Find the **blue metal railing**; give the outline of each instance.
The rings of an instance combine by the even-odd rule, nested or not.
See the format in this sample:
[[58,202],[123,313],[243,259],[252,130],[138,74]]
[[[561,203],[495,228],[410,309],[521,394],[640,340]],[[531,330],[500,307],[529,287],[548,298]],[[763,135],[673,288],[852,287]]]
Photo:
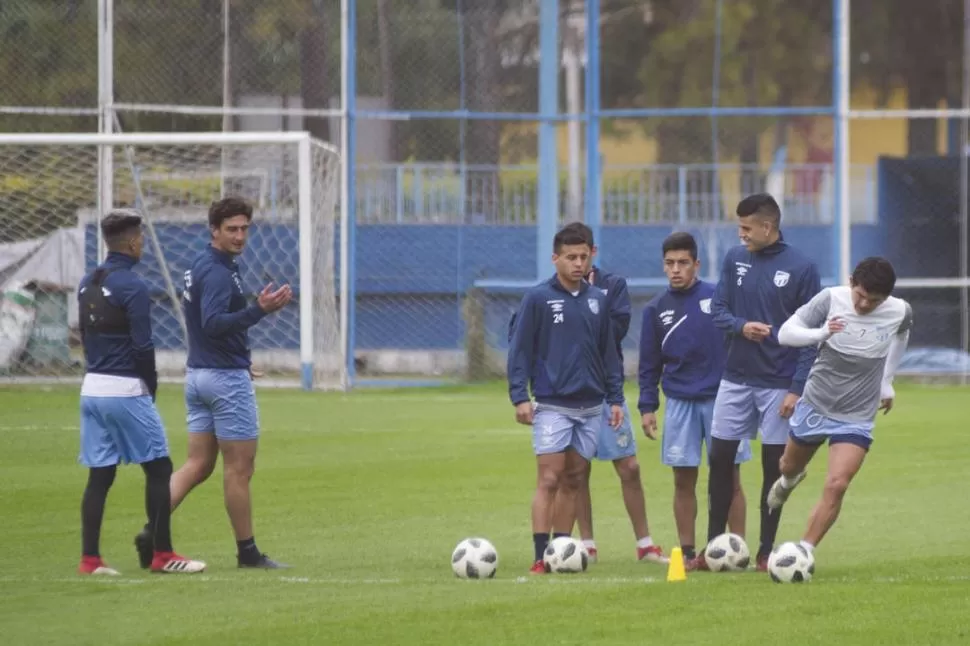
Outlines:
[[[734,205],[745,195],[763,190],[781,195],[784,218],[788,224],[832,224],[834,211],[834,177],[832,164],[788,164],[777,177],[758,165],[732,164],[657,164],[604,166],[601,171],[602,225],[679,224],[730,222]],[[358,165],[357,172],[356,220],[358,224],[418,224],[535,225],[537,221],[538,167],[533,165],[465,165],[440,163]],[[876,224],[877,218],[875,171],[870,165],[853,165],[850,169],[850,210],[854,224]],[[570,205],[565,174],[560,173],[559,190],[560,220],[568,219],[567,213],[582,213],[584,204]]]

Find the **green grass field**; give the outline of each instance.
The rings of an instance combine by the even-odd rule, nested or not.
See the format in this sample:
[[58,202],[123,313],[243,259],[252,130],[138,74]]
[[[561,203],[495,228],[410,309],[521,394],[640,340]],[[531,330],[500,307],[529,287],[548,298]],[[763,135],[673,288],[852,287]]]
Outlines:
[[[970,505],[966,477],[970,446],[966,439],[970,389],[900,386],[896,411],[879,419],[871,457],[849,493],[840,522],[817,552],[816,578],[806,586],[773,584],[765,573],[691,573],[685,583],[666,583],[664,568],[635,562],[632,535],[611,465],[594,464],[592,487],[600,561],[583,575],[526,577],[532,554],[528,512],[535,479],[529,429],[516,425],[502,384],[464,388],[327,394],[260,390],[263,431],[254,487],[256,536],[263,551],[296,567],[282,572],[236,570],[235,548],[221,498],[221,469],[185,501],[172,520],[176,550],[209,562],[206,574],[186,577],[150,575],[138,569],[131,539],[143,522],[143,477],[137,466],[122,468],[109,498],[101,552],[124,576],[112,579],[79,577],[79,502],[87,472],[76,463],[78,436],[76,388],[0,387],[0,560],[0,630],[4,644],[530,644],[970,644]],[[675,542],[670,471],[659,464],[659,444],[639,441],[652,535],[668,552]],[[495,580],[457,581],[448,566],[451,551],[460,538],[483,535],[496,544],[501,560]],[[821,487],[825,453],[785,508],[779,540],[797,539]],[[166,386],[158,397],[177,468],[185,456],[185,423],[180,387]],[[757,460],[743,470],[749,503],[748,537],[754,548],[760,468]],[[706,530],[706,513],[700,513],[698,528]]]

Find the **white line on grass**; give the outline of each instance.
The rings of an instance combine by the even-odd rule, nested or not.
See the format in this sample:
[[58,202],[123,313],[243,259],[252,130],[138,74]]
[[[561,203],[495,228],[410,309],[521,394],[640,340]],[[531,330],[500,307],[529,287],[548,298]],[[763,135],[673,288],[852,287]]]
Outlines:
[[0,425],[0,433],[11,432],[32,432],[55,431],[79,431],[79,426],[60,426],[38,425]]
[[[106,576],[45,577],[24,577],[10,576],[0,577],[0,583],[27,584],[67,584],[78,583],[90,585],[140,585],[164,579],[193,582],[197,584],[212,583],[224,583],[252,585],[265,583],[330,587],[382,585],[437,584],[457,582],[452,576],[416,578],[340,578],[281,576],[227,576],[202,574],[183,576],[110,577]],[[666,579],[659,577],[598,577],[585,575],[571,576],[530,576],[510,578],[499,578],[480,582],[486,585],[506,584],[571,585],[636,585],[664,583]],[[857,584],[861,583],[884,584],[962,582],[970,581],[970,575],[955,575],[951,576],[932,576],[862,577],[816,577],[814,584]],[[692,576],[690,580],[711,578],[710,573],[698,576]]]

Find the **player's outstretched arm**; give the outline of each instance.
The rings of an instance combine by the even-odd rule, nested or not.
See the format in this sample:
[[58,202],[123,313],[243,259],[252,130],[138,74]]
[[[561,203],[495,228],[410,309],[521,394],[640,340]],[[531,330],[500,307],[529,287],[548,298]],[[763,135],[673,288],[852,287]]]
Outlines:
[[778,333],[778,341],[780,345],[799,348],[812,346],[813,347],[826,340],[833,332],[826,323],[831,304],[831,292],[827,289],[817,294],[804,304],[783,324]]
[[[791,386],[789,391],[798,395],[802,394],[811,368],[817,356],[818,344],[809,344],[800,350]],[[820,276],[816,263],[811,263],[807,269],[800,277],[798,288],[799,303],[800,307],[810,304],[822,291]],[[841,330],[841,326],[837,325],[835,330],[829,330],[833,333]],[[830,299],[825,305],[825,311],[827,315]],[[825,290],[827,295],[829,290]]]
[[158,382],[155,349],[153,344],[150,312],[151,302],[147,286],[142,280],[136,279],[130,286],[126,285],[121,299],[129,320],[130,332],[136,372],[146,385],[153,399],[156,395]]
[[523,298],[514,319],[514,323],[511,327],[511,335],[507,360],[507,376],[510,400],[514,406],[530,401],[528,389],[534,357],[535,347],[534,341],[537,328],[537,322],[532,301],[530,294],[526,294]]
[[649,305],[644,308],[642,319],[639,352],[638,379],[639,393],[638,408],[641,413],[654,413],[659,407],[659,385],[663,367],[661,342],[657,337],[655,321],[656,314],[653,306]]
[[732,296],[735,284],[731,271],[732,267],[729,253],[723,261],[720,277],[715,289],[715,293],[712,299],[712,319],[715,326],[727,333],[740,336],[743,332],[744,326],[749,321],[734,315],[731,308]]
[[778,334],[779,345],[797,348],[813,347],[829,338],[831,334],[827,326],[815,327],[810,326],[796,313],[789,318],[781,327]]
[[215,270],[207,273],[202,280],[201,290],[201,314],[203,331],[208,336],[214,338],[241,331],[253,326],[268,314],[256,303],[236,312],[229,312],[229,306],[232,293],[232,282],[230,273],[226,271]]

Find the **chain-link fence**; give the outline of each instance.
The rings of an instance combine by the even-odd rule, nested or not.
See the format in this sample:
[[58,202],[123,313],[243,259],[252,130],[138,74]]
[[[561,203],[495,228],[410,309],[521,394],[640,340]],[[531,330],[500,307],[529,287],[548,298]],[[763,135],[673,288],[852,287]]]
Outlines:
[[[632,280],[635,313],[664,283],[658,245],[673,229],[691,231],[701,244],[702,277],[713,280],[724,252],[736,241],[734,208],[743,195],[766,190],[782,205],[785,236],[815,259],[826,283],[843,281],[845,267],[878,252],[898,266],[903,296],[913,300],[919,324],[913,343],[967,350],[966,118],[969,105],[962,1],[852,0],[850,21],[839,20],[845,0],[811,0],[780,4],[771,0],[414,0],[195,0],[154,4],[123,0],[7,0],[0,5],[0,67],[8,80],[0,113],[0,129],[9,132],[94,132],[103,107],[115,132],[307,130],[316,138],[338,147],[351,176],[335,217],[347,217],[346,237],[336,242],[346,270],[348,362],[358,381],[368,378],[486,376],[503,372],[508,317],[526,285],[551,272],[551,234],[563,221],[586,220],[597,232],[601,265]],[[110,17],[111,103],[99,102],[99,15]],[[54,232],[11,224],[2,235],[7,243],[37,240]],[[24,180],[0,162],[0,197],[14,197]],[[888,109],[956,109],[929,115],[872,112]],[[848,114],[839,108],[843,78],[848,78]],[[848,30],[852,47],[840,56],[840,36]]]
[[914,354],[911,368],[953,372],[965,371],[965,360],[948,350],[968,350],[967,257],[968,238],[967,225],[967,121],[970,102],[970,64],[965,3],[957,0],[936,0],[918,5],[902,3],[892,11],[884,12],[878,3],[856,0],[852,4],[851,38],[852,86],[849,134],[851,160],[871,173],[877,219],[853,232],[852,255],[853,263],[867,255],[885,255],[896,265],[900,286],[897,294],[912,303],[916,321],[910,343],[924,352]]

